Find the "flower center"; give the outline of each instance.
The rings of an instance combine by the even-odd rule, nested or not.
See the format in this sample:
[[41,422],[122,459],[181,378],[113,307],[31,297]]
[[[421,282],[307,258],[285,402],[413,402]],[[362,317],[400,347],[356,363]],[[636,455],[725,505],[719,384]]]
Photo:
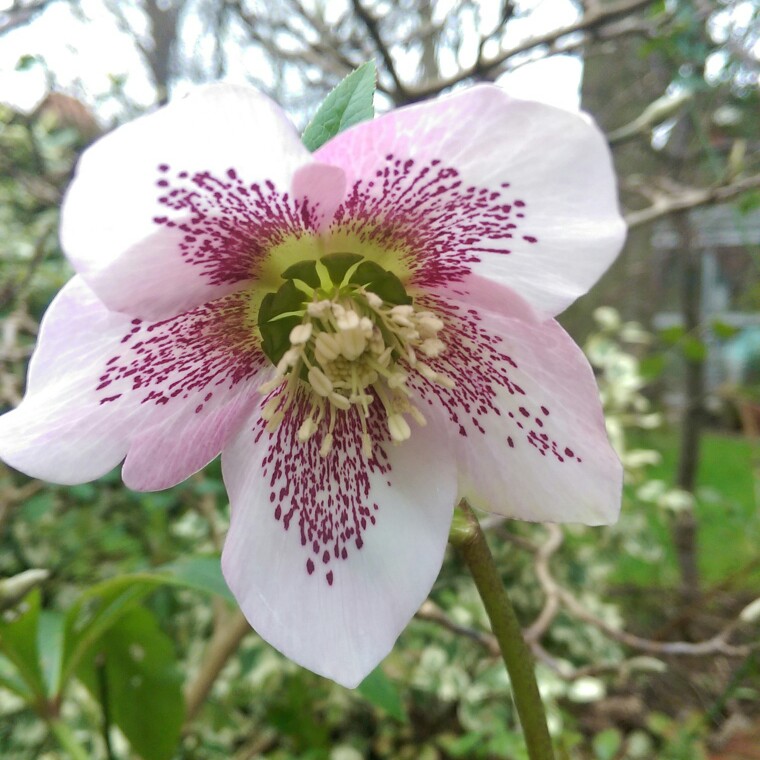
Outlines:
[[303,443],[321,429],[324,433],[320,453],[326,457],[332,448],[337,415],[356,408],[362,428],[362,450],[370,458],[373,447],[367,424],[371,408],[381,405],[391,439],[400,443],[412,435],[407,417],[424,426],[425,418],[412,403],[408,381],[411,371],[445,387],[453,387],[452,381],[425,363],[424,359],[439,357],[446,347],[438,336],[445,323],[434,313],[416,308],[397,276],[356,254],[335,253],[316,261],[300,262],[283,272],[284,284],[262,300],[258,320],[263,350],[276,366],[276,375],[258,390],[270,396],[262,411],[270,430],[276,429],[297,400],[307,396],[307,410],[296,436]]

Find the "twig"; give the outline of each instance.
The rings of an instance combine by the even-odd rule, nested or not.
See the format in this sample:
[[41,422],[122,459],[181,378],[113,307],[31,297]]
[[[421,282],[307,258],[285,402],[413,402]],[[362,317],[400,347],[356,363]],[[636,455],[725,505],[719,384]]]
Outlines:
[[493,657],[500,657],[499,643],[491,633],[461,625],[452,620],[432,601],[426,600],[415,616],[419,619],[435,623],[457,635],[471,639],[481,646]]
[[625,215],[625,220],[629,228],[638,226],[677,212],[710,204],[728,201],[746,192],[760,187],[760,174],[755,174],[732,182],[707,188],[688,188],[677,194],[663,193],[650,189],[649,193],[655,200],[650,206],[644,209],[630,212]]
[[189,685],[185,691],[186,713],[186,726],[193,720],[199,711],[220,673],[229,659],[237,650],[244,637],[252,630],[243,615],[238,609],[229,614],[221,625],[217,625],[206,649],[200,669],[195,678]]
[[[735,646],[730,644],[729,639],[743,622],[738,618],[730,622],[716,636],[694,643],[681,641],[671,642],[662,642],[644,638],[616,628],[596,616],[578,602],[572,593],[558,584],[551,574],[549,567],[550,558],[557,550],[561,544],[563,535],[559,525],[549,524],[547,528],[549,535],[544,547],[540,548],[536,556],[536,568],[537,576],[547,598],[547,606],[550,599],[556,599],[556,611],[562,605],[576,618],[597,628],[610,638],[640,651],[658,655],[682,655],[697,656],[718,653],[735,657],[746,657],[755,647],[749,645]],[[547,623],[543,610],[537,622],[541,621],[541,626],[548,627],[551,617]],[[537,627],[535,622],[531,628]]]
[[618,2],[598,6],[588,11],[580,20],[547,33],[532,37],[490,58],[481,60],[450,77],[442,78],[431,84],[416,88],[408,88],[406,96],[406,102],[422,100],[433,96],[445,89],[484,72],[498,67],[512,57],[540,46],[553,44],[562,37],[576,33],[590,31],[620,18],[627,16],[652,4],[655,0],[622,0]]
[[388,47],[384,42],[380,34],[377,20],[371,16],[361,3],[360,0],[352,0],[352,5],[356,14],[360,18],[370,35],[397,89],[397,98],[401,100],[405,100],[407,96],[407,89],[400,79]]

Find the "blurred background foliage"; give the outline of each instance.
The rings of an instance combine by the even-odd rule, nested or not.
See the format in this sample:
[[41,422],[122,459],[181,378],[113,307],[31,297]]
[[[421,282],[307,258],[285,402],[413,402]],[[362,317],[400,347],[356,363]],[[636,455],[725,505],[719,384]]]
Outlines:
[[[759,9],[746,0],[400,0],[284,0],[278,4],[239,0],[17,0],[0,4],[0,45],[24,48],[7,71],[25,94],[43,84],[31,105],[0,91],[0,213],[0,408],[18,403],[41,314],[71,272],[57,245],[58,207],[80,152],[98,135],[202,81],[249,81],[275,97],[302,127],[334,84],[361,63],[374,58],[379,74],[377,105],[381,111],[480,80],[509,84],[531,69],[536,83],[552,77],[552,62],[581,73],[581,102],[609,135],[631,232],[625,251],[597,288],[562,317],[565,325],[584,346],[597,374],[612,440],[625,464],[626,482],[621,522],[607,529],[529,525],[482,517],[533,649],[559,758],[701,760],[760,758],[760,657],[758,649],[760,578],[757,439],[760,422],[760,260]],[[507,681],[478,598],[456,555],[449,555],[430,597],[382,666],[352,693],[286,661],[246,627],[221,579],[217,561],[229,515],[218,462],[183,484],[166,492],[137,494],[123,488],[117,471],[95,483],[67,488],[37,482],[0,468],[0,753],[8,759],[182,760],[525,758]],[[123,66],[96,65],[71,43],[67,59],[53,58],[51,41],[69,29],[96,33],[130,51]]]

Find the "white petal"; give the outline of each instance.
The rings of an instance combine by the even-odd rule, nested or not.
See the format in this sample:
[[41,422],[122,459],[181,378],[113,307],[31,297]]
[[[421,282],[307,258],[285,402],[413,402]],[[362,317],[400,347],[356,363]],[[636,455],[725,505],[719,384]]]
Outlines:
[[300,229],[304,221],[293,216],[293,205],[286,200],[295,170],[311,161],[296,132],[280,109],[266,97],[252,89],[225,84],[196,89],[191,95],[114,130],[85,152],[66,196],[62,212],[61,235],[63,248],[79,273],[109,308],[152,320],[170,317],[233,291],[253,276],[258,248],[291,229]]
[[513,99],[497,86],[483,85],[433,101],[397,110],[344,131],[315,153],[316,159],[345,169],[349,188],[359,184],[347,203],[348,216],[389,220],[401,244],[412,250],[410,266],[416,267],[415,283],[427,289],[472,272],[508,285],[541,314],[548,317],[562,311],[600,277],[621,249],[626,229],[618,210],[615,180],[610,155],[604,137],[588,117],[543,104]]
[[[623,469],[608,440],[598,392],[591,367],[581,351],[556,321],[534,322],[495,314],[470,303],[458,304],[452,301],[437,308],[446,310],[443,338],[448,350],[433,366],[455,380],[455,389],[439,391],[433,400],[459,432],[456,442],[461,494],[480,509],[531,521],[580,522],[593,525],[614,522],[619,514]],[[504,301],[514,298],[505,290]]]
[[[181,481],[213,459],[259,400],[255,378],[265,360],[257,348],[248,357],[240,344],[235,352],[231,321],[215,327],[213,303],[161,324],[149,324],[106,309],[79,276],[74,278],[59,292],[42,321],[37,347],[31,361],[26,394],[18,408],[0,417],[0,459],[33,477],[64,484],[82,483],[105,474],[128,455],[124,473],[130,487],[149,490],[167,487]],[[222,301],[229,310],[235,294]],[[226,334],[223,347],[218,339],[220,330]]]
[[[226,579],[250,623],[261,636],[295,662],[348,687],[355,687],[384,657],[428,593],[440,569],[456,494],[455,472],[444,431],[434,425],[414,429],[411,439],[397,446],[385,443],[369,469],[362,457],[360,435],[354,430],[348,443],[339,424],[332,454],[326,459],[319,457],[320,433],[303,444],[294,443],[294,431],[287,424],[273,437],[249,426],[222,455],[223,471],[232,506],[232,521],[222,559]],[[340,537],[348,529],[352,535]]]

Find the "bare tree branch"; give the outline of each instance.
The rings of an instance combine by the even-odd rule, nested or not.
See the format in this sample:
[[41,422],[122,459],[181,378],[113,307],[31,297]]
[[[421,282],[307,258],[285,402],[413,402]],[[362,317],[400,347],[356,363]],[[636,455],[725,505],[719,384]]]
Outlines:
[[707,188],[687,188],[677,194],[662,192],[650,189],[647,194],[654,198],[654,202],[648,207],[644,209],[630,212],[625,215],[625,220],[630,228],[638,226],[677,212],[706,205],[728,201],[754,189],[760,188],[760,174],[754,174],[736,181]]
[[0,36],[27,24],[30,22],[51,4],[54,0],[35,0],[25,3],[17,0],[8,8],[0,12]]
[[[616,628],[592,613],[576,599],[572,592],[562,587],[552,576],[549,565],[551,557],[561,546],[563,539],[562,529],[557,525],[547,524],[548,537],[544,546],[540,547],[536,555],[536,572],[547,599],[556,599],[556,611],[563,605],[573,617],[597,628],[610,638],[634,649],[651,654],[660,655],[683,655],[696,656],[719,653],[724,655],[742,657],[748,654],[760,644],[754,646],[734,646],[729,643],[730,638],[742,623],[740,618],[730,621],[716,636],[694,643],[681,641],[671,642],[664,642],[647,639]],[[538,619],[545,631],[551,621],[545,613],[546,605]],[[534,628],[540,633],[540,629],[535,622],[529,631]]]
[[400,79],[395,67],[395,65],[389,49],[384,42],[380,34],[377,20],[372,17],[359,0],[352,0],[352,5],[357,15],[361,20],[369,33],[376,47],[384,62],[385,66],[397,89],[397,99],[401,100],[405,100],[407,96],[406,88]]
[[185,690],[186,714],[186,726],[190,724],[201,708],[212,687],[225,665],[237,650],[244,637],[251,631],[250,626],[241,612],[237,610],[228,613],[225,620],[215,627],[214,632],[206,648],[198,674]]
[[619,0],[619,2],[593,7],[578,21],[547,33],[530,38],[488,59],[481,59],[471,66],[450,77],[442,78],[436,82],[417,88],[408,88],[406,102],[421,100],[434,96],[445,89],[468,79],[483,74],[504,64],[509,58],[541,46],[554,44],[561,38],[571,34],[594,31],[600,27],[624,17],[628,16],[652,4],[655,0]]

